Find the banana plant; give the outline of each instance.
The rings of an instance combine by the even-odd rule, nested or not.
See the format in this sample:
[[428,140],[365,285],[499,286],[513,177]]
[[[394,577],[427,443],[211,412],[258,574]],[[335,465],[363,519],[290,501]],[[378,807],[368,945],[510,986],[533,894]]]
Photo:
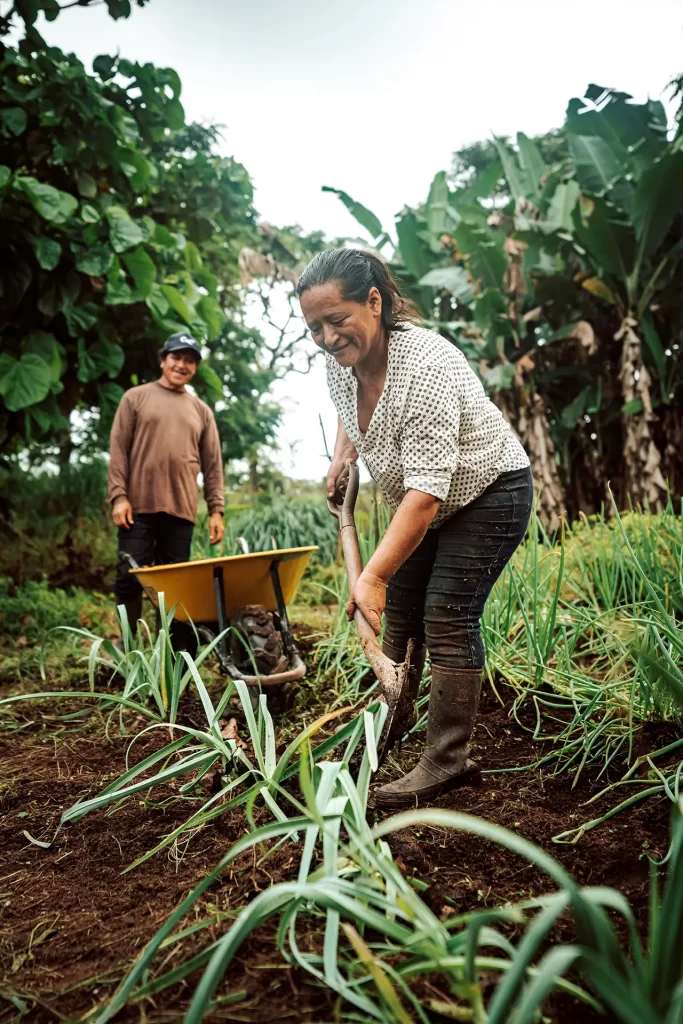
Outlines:
[[[629,95],[591,85],[582,99],[571,99],[562,133],[533,140],[520,131],[514,142],[495,138],[488,148],[490,156],[464,184],[443,171],[435,176],[424,205],[398,214],[392,263],[409,295],[419,304],[427,326],[437,329],[461,348],[489,392],[526,443],[542,493],[540,511],[546,522],[556,526],[564,510],[593,512],[609,501],[603,481],[611,479],[623,507],[629,499],[656,507],[665,504],[665,476],[681,487],[674,451],[681,426],[681,337],[683,326],[683,143],[669,138],[665,110],[660,102],[633,103]],[[367,231],[371,212],[364,207],[359,221]],[[357,214],[354,200],[343,194],[348,209]]]

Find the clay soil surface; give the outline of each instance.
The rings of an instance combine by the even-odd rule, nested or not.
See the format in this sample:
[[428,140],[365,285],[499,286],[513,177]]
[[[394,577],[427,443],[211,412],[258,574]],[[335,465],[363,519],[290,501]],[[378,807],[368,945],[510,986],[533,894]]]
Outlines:
[[[0,1021],[75,1022],[108,999],[122,975],[167,916],[248,827],[240,811],[226,813],[184,845],[158,855],[125,875],[122,870],[190,815],[194,805],[171,789],[144,801],[134,796],[111,815],[98,810],[60,831],[49,849],[40,848],[25,838],[52,839],[61,812],[83,797],[94,796],[125,770],[126,743],[114,727],[108,740],[100,713],[61,723],[54,718],[83,705],[22,704],[0,731],[0,848],[2,852],[0,891]],[[588,808],[581,806],[597,787],[588,772],[573,791],[570,779],[528,770],[520,773],[483,775],[480,783],[438,799],[437,806],[467,811],[514,829],[558,858],[582,884],[615,886],[627,895],[642,926],[647,914],[648,864],[643,852],[661,856],[666,851],[669,803],[648,801],[587,834],[574,847],[553,844],[551,837],[609,807],[609,802]],[[390,842],[401,869],[429,884],[424,897],[439,916],[514,901],[549,891],[552,887],[540,872],[493,844],[459,833],[427,828],[396,835]],[[331,995],[282,959],[274,943],[274,925],[261,928],[244,946],[230,968],[210,1021],[332,1021],[340,1018]],[[182,942],[183,961],[226,930],[235,911],[274,882],[294,878],[298,867],[299,847],[290,842],[259,867],[254,852],[244,853],[207,893],[194,920],[216,914],[219,922]],[[490,770],[532,763],[542,752],[489,690],[484,696],[473,755]],[[193,991],[185,982],[142,1003],[128,1005],[117,1021],[179,1022]],[[549,1003],[549,1019],[562,1024],[606,1019],[562,996]],[[132,748],[135,762],[167,740],[160,731],[147,734]],[[401,763],[408,768],[417,755],[417,742],[401,753]],[[445,997],[436,978],[429,994]],[[391,763],[381,771],[388,778],[397,768]],[[319,936],[310,935],[300,942],[317,944]],[[170,950],[165,969],[178,962]]]

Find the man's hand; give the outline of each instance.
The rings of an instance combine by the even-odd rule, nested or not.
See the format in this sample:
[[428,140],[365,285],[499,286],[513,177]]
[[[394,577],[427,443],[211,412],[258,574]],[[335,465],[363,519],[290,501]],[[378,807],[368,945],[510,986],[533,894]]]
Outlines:
[[215,512],[211,514],[209,521],[209,537],[211,545],[217,545],[222,539],[225,532],[225,526],[221,513]]
[[361,574],[352,591],[345,610],[349,620],[352,620],[356,607],[361,611],[377,636],[381,631],[381,620],[386,602],[386,584],[383,579],[365,570]]
[[130,503],[127,499],[123,498],[117,500],[114,504],[112,510],[112,516],[114,524],[118,527],[128,529],[133,525],[133,511]]

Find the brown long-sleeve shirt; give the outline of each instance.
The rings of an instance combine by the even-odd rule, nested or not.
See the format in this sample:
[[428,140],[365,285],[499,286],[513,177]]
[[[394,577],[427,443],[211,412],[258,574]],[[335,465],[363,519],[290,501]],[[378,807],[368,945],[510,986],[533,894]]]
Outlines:
[[109,501],[127,498],[135,513],[164,512],[195,522],[198,494],[197,474],[203,472],[205,498],[210,513],[224,511],[223,471],[220,442],[213,413],[205,403],[187,391],[177,392],[155,382],[132,388],[124,394],[115,417],[110,438]]

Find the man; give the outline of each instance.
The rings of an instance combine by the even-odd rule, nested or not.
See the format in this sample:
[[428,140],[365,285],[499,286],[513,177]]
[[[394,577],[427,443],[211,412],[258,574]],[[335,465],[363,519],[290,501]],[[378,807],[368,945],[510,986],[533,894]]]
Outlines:
[[202,471],[205,498],[210,514],[209,527],[211,544],[218,544],[224,535],[223,511],[224,507],[223,474],[220,442],[214,417],[210,407],[185,389],[196,373],[201,357],[200,345],[187,333],[176,333],[168,338],[160,352],[161,377],[157,381],[132,388],[124,394],[115,417],[110,438],[109,491],[113,521],[119,529],[119,558],[114,587],[117,603],[125,606],[132,629],[142,614],[142,589],[121,552],[129,553],[139,565],[167,564],[189,560],[198,496],[197,474]]

